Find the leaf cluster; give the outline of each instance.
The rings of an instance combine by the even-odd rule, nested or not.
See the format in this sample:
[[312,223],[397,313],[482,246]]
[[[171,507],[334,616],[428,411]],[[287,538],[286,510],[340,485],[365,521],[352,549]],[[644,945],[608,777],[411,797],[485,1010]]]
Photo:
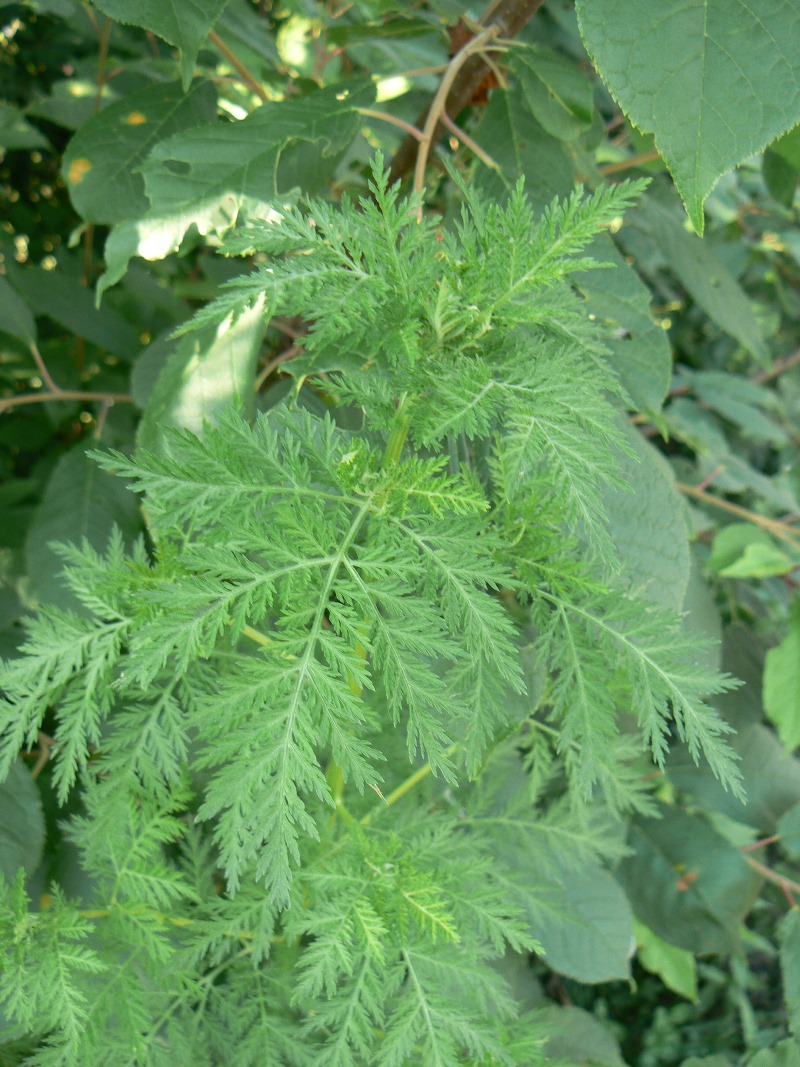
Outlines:
[[[161,452],[97,453],[96,460],[145,496],[152,547],[126,552],[118,534],[103,555],[87,544],[64,548],[67,580],[82,614],[41,608],[20,658],[4,666],[3,756],[6,769],[55,706],[56,785],[63,797],[81,777],[87,814],[73,819],[70,831],[103,902],[92,925],[47,915],[65,935],[103,945],[87,954],[71,950],[73,991],[69,1018],[41,1012],[45,1030],[64,1028],[66,1063],[108,1027],[152,1058],[165,1033],[173,1053],[200,1064],[230,1041],[250,1056],[240,1008],[243,988],[262,981],[263,1014],[246,1025],[272,1035],[287,1063],[382,1063],[535,1062],[530,1028],[520,1031],[507,986],[489,962],[504,953],[536,949],[529,916],[547,905],[557,875],[548,854],[593,857],[620,851],[618,814],[652,807],[620,758],[664,762],[671,726],[735,790],[738,776],[720,718],[700,698],[728,687],[728,679],[687,663],[689,644],[677,638],[678,622],[619,588],[598,489],[615,481],[612,448],[621,442],[612,398],[621,391],[609,366],[581,344],[569,272],[590,265],[577,253],[637,192],[628,186],[554,204],[535,223],[520,186],[504,208],[471,197],[451,230],[417,223],[414,200],[400,200],[375,161],[372,199],[333,208],[315,202],[272,225],[231,238],[229,251],[257,248],[268,262],[200,314],[199,323],[243,313],[251,300],[264,300],[271,313],[317,315],[305,344],[302,375],[324,373],[329,394],[365,413],[359,433],[288,401],[249,423],[231,411],[201,433],[171,431]],[[536,721],[554,723],[559,745],[511,805],[497,806],[498,758],[524,783],[522,749]],[[43,927],[24,925],[17,885],[11,951],[33,960],[31,998],[43,997],[53,963]],[[542,866],[538,892],[497,852],[498,836],[528,836]],[[429,775],[440,809],[425,816],[406,792]],[[98,987],[96,953],[105,983],[124,990],[125,1015]],[[31,1021],[8,986],[4,1004],[22,1026]],[[609,813],[608,831],[590,823],[593,805]],[[564,799],[537,811],[535,799],[544,789]],[[640,742],[625,746],[619,734],[621,716]],[[369,790],[384,799],[370,811]]]

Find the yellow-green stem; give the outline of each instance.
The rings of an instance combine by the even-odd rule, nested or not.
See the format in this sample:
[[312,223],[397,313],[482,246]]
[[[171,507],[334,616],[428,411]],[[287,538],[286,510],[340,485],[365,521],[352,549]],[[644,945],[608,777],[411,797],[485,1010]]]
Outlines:
[[407,394],[403,394],[398,404],[395,414],[392,432],[387,443],[383,459],[383,469],[389,469],[397,465],[408,435],[410,424],[410,417],[407,406],[408,399]]
[[249,626],[245,626],[242,630],[242,635],[247,637],[254,642],[264,646],[272,644],[271,639],[261,632]]
[[[360,821],[361,826],[368,826],[373,818],[381,812],[384,808],[393,806],[417,785],[433,772],[431,764],[427,763],[407,778],[385,798],[384,804],[378,806],[364,816]],[[445,751],[445,757],[450,758],[458,751],[459,743],[454,743]]]

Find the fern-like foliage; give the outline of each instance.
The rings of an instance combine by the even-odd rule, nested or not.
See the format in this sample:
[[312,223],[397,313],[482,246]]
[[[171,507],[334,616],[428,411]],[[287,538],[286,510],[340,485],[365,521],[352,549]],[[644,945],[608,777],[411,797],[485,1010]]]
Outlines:
[[[620,592],[602,506],[602,487],[616,482],[618,383],[608,365],[578,343],[584,327],[568,276],[591,265],[579,252],[637,194],[635,183],[574,196],[534,219],[520,185],[505,205],[486,204],[466,193],[463,214],[445,232],[389,187],[377,160],[370,197],[334,206],[316,202],[232,235],[225,251],[258,255],[256,272],[232,282],[188,327],[235,316],[261,300],[269,314],[303,315],[310,324],[291,399],[248,423],[232,412],[198,435],[172,430],[162,451],[96,456],[145,498],[151,543],[126,554],[117,535],[102,555],[86,544],[63,549],[68,583],[81,604],[81,615],[41,608],[18,658],[2,666],[0,768],[6,769],[54,711],[57,789],[63,800],[80,779],[84,809],[68,830],[95,888],[84,916],[59,896],[52,910],[29,916],[21,883],[2,892],[3,1005],[10,1018],[47,1039],[37,1064],[186,1064],[253,1063],[356,1065],[537,1064],[543,1041],[535,1020],[517,1021],[513,997],[492,960],[537,949],[537,918],[558,909],[558,876],[566,864],[619,856],[626,812],[651,810],[637,766],[662,762],[671,729],[733,789],[738,783],[722,720],[703,700],[731,682],[698,666],[678,623]],[[328,417],[304,411],[303,397],[323,372]],[[337,419],[342,404],[361,410],[364,430],[356,434]],[[536,871],[520,872],[513,856],[521,848],[537,858]]]

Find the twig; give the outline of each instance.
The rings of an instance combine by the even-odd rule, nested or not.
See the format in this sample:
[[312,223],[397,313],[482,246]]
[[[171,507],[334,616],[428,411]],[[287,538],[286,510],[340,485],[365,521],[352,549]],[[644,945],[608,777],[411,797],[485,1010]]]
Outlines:
[[777,842],[781,840],[781,835],[772,835],[756,841],[749,845],[743,846],[739,849],[743,854],[769,845]]
[[762,384],[774,380],[788,370],[800,363],[800,348],[794,353],[775,362],[771,368],[757,373],[751,376],[749,380],[755,384]]
[[770,519],[748,510],[698,488],[676,482],[676,488],[681,492],[705,504],[721,509],[765,530],[796,549],[800,549],[800,534],[793,531],[786,522]]
[[[361,818],[360,822],[361,826],[368,826],[374,817],[382,812],[387,807],[391,807],[401,799],[432,772],[431,763],[427,763],[402,782],[399,786],[383,799],[383,803],[378,806]],[[444,753],[445,758],[450,758],[457,752],[460,747],[459,743],[453,743]]]
[[[495,28],[497,36],[507,39],[513,38],[541,6],[544,0],[502,0],[492,3],[481,21],[491,16],[491,27]],[[487,74],[488,67],[482,52],[471,55],[461,68],[451,86],[446,103],[446,110],[451,115],[457,116],[470,102]],[[408,135],[393,158],[390,170],[390,181],[393,182],[404,177],[413,167],[418,153],[418,144],[415,138]],[[435,143],[447,130],[441,121],[434,129],[430,143]],[[429,112],[427,108],[420,116],[415,125],[424,129]]]
[[264,383],[275,370],[283,363],[289,361],[299,354],[303,350],[301,345],[293,345],[268,362],[263,369],[256,380],[255,385],[256,392],[260,391]]
[[103,431],[109,411],[113,404],[113,402],[107,399],[102,402],[100,410],[96,420],[95,427],[94,436],[97,440],[101,439]]
[[30,350],[40,375],[44,383],[51,392],[55,393],[60,392],[60,387],[56,384],[51,376],[38,347],[36,343],[31,341],[30,346]]
[[102,101],[102,95],[106,82],[106,68],[110,36],[113,24],[111,18],[106,18],[103,28],[99,33],[98,68],[96,78],[96,91],[94,103],[94,113],[98,114]]
[[0,399],[0,414],[13,408],[27,405],[52,401],[61,401],[76,400],[88,402],[100,402],[106,406],[106,411],[100,416],[104,419],[108,407],[114,403],[132,403],[133,399],[130,395],[124,394],[78,390],[65,390],[54,381],[35,342],[31,342],[29,348],[46,390],[38,393],[29,393]]
[[[447,69],[447,64],[441,64],[439,65],[413,69],[401,72],[396,75],[391,75],[394,77],[410,79],[416,77],[442,73]],[[373,76],[380,80],[379,76]]]
[[[423,136],[419,143],[414,172],[413,191],[421,196],[424,184],[425,171],[434,136],[444,112],[448,95],[460,70],[470,57],[485,50],[490,43],[500,33],[500,28],[493,24],[466,43],[450,62],[431,104],[423,130]],[[418,208],[418,220],[422,220],[422,208],[421,203]]]
[[661,159],[660,153],[656,150],[649,151],[635,155],[617,163],[605,165],[598,167],[598,173],[603,176],[606,176],[632,169],[641,165]]
[[133,396],[126,394],[65,390],[60,389],[56,392],[49,391],[35,394],[25,394],[9,398],[0,398],[0,414],[17,407],[53,401],[71,401],[96,402],[111,404],[116,403],[133,403]]
[[358,107],[354,109],[357,113],[366,117],[370,117],[393,125],[402,129],[411,136],[421,141],[423,137],[422,131],[405,121],[388,113],[378,111],[371,109]]
[[707,489],[719,475],[723,473],[725,469],[724,465],[720,464],[715,467],[699,484],[696,488],[703,491]]
[[297,340],[308,332],[307,327],[299,316],[296,316],[292,319],[285,319],[277,317],[270,320],[270,324],[293,340]]
[[456,125],[446,112],[442,112],[441,120],[448,130],[471,151],[486,165],[495,170],[500,170],[499,165],[467,134],[462,129]]
[[744,856],[746,863],[755,871],[767,880],[780,887],[784,892],[789,891],[800,894],[800,883],[793,880],[776,872],[767,866],[749,856]]
[[213,29],[208,34],[208,39],[239,75],[243,83],[247,85],[263,102],[269,103],[270,99],[263,87]]
[[37,737],[40,748],[39,755],[31,773],[33,779],[37,778],[51,755],[55,742],[54,738],[40,730]]

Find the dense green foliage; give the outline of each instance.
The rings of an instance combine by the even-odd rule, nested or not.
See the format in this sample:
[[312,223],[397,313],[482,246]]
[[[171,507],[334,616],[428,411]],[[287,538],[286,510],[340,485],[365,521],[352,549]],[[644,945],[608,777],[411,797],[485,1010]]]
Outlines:
[[468,11],[445,0],[342,4],[206,0],[179,12],[153,0],[35,0],[2,5],[0,139],[10,214],[0,237],[0,652],[0,1063],[51,1065],[313,1065],[602,1064],[778,1067],[800,1061],[800,925],[795,875],[800,843],[800,634],[797,448],[800,261],[795,200],[800,164],[800,23],[789,0],[769,0],[758,13],[724,0],[668,1],[652,21],[634,0],[504,1]]

